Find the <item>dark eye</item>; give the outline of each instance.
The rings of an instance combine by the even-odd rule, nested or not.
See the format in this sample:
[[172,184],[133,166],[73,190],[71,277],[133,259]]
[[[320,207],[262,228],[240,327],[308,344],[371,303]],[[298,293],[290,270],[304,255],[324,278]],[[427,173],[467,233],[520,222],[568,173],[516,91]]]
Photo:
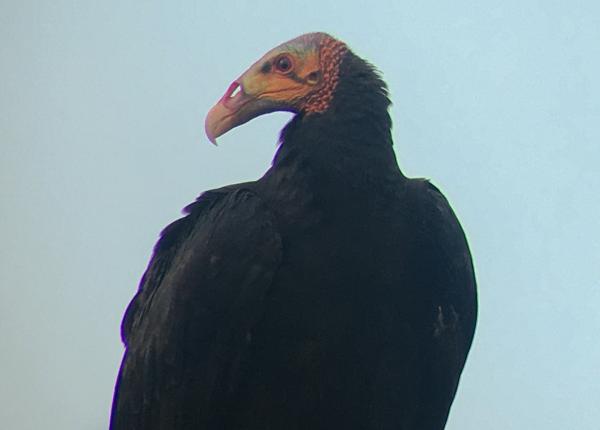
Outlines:
[[285,73],[291,70],[292,66],[292,62],[290,58],[287,56],[282,56],[278,58],[277,58],[275,62],[275,68],[279,71]]

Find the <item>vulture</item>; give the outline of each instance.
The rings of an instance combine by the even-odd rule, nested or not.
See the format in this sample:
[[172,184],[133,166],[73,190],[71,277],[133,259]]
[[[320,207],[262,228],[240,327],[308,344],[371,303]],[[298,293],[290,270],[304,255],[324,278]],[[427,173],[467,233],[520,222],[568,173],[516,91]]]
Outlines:
[[213,143],[224,133],[260,115],[280,110],[296,114],[282,131],[272,166],[260,179],[208,191],[184,209],[185,216],[164,228],[136,293],[122,320],[122,338],[126,348],[116,383],[110,422],[111,430],[359,430],[443,430],[473,338],[477,312],[476,285],[472,261],[465,234],[446,198],[428,180],[407,178],[400,170],[393,149],[388,91],[377,69],[351,51],[345,43],[325,33],[309,33],[288,41],[268,52],[232,83],[205,119],[206,134]]

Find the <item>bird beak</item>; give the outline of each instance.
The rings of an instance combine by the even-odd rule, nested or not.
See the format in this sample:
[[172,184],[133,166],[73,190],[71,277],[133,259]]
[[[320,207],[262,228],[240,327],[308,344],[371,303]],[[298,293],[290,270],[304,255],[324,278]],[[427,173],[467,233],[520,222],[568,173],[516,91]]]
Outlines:
[[260,98],[262,86],[260,81],[260,74],[255,73],[254,66],[232,83],[219,101],[212,107],[207,116],[205,122],[205,130],[208,138],[212,143],[216,145],[216,139],[231,129],[243,124],[260,115],[272,112],[282,108],[279,104],[267,98]]

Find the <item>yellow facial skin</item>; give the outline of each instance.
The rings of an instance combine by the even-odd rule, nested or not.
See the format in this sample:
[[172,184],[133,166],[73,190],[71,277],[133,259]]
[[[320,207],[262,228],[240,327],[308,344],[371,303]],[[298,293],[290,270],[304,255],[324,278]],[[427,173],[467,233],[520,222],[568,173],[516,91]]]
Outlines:
[[240,82],[246,93],[258,99],[267,99],[279,104],[287,104],[291,107],[301,100],[306,98],[320,82],[320,68],[318,52],[314,50],[304,51],[296,51],[284,48],[277,48],[267,54],[240,77]]
[[325,36],[321,33],[311,33],[285,43],[270,51],[233,82],[223,97],[210,111],[206,118],[205,127],[210,141],[216,144],[216,138],[230,130],[260,115],[275,111],[284,111],[299,112],[302,108],[302,102],[319,89],[322,82],[319,54],[320,40]]

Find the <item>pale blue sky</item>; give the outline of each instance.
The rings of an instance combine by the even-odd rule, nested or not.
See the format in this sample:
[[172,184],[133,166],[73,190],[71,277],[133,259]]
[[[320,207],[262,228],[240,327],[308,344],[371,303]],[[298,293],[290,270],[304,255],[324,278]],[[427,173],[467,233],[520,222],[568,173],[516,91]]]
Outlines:
[[309,31],[326,31],[344,40],[360,55],[377,65],[389,84],[393,101],[394,135],[399,161],[406,174],[431,178],[449,197],[470,239],[480,287],[480,317],[475,341],[451,415],[448,430],[598,429],[600,399],[600,197],[600,3],[592,1],[373,1],[134,2],[12,1],[0,1],[0,340],[0,427],[7,429],[106,429],[114,381],[123,350],[119,338],[120,319],[146,265],[159,231],[204,189],[259,177],[268,168],[279,132],[290,115],[276,114],[255,120],[223,137],[217,149],[203,136],[204,115],[236,76],[266,51],[288,39]]

